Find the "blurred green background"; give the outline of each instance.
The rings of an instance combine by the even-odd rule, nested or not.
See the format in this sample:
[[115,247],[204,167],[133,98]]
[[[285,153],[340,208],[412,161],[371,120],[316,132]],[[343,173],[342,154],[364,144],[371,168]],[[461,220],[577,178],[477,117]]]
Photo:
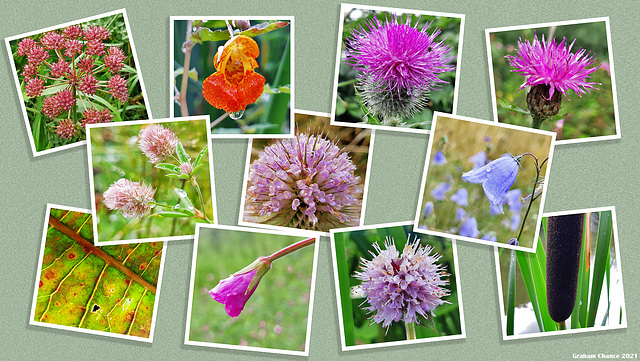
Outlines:
[[337,232],[333,234],[335,245],[335,261],[337,265],[337,285],[340,289],[340,305],[342,312],[345,341],[346,346],[365,345],[383,342],[407,340],[404,322],[392,322],[388,330],[369,319],[372,315],[362,308],[367,304],[365,298],[350,298],[350,288],[361,284],[361,281],[354,277],[354,273],[359,270],[360,258],[372,259],[371,251],[377,255],[373,247],[375,241],[383,250],[385,238],[389,236],[393,237],[397,249],[401,254],[408,237],[412,238],[417,235],[421,239],[420,243],[424,246],[428,245],[433,247],[431,254],[439,253],[443,257],[437,262],[445,267],[445,272],[450,274],[449,278],[450,284],[444,287],[451,291],[449,296],[443,298],[451,304],[444,304],[437,307],[434,311],[437,317],[426,320],[422,319],[420,323],[415,325],[416,335],[418,339],[462,334],[460,313],[459,309],[455,268],[455,257],[451,240],[429,235],[418,235],[411,232],[411,225],[353,231]]
[[[456,219],[456,210],[461,207],[449,198],[463,187],[468,191],[468,206],[464,207],[467,216],[476,217],[480,238],[487,233],[496,236],[499,243],[506,243],[511,238],[517,237],[520,227],[520,221],[516,230],[511,231],[509,206],[504,205],[504,214],[491,215],[489,202],[480,183],[474,184],[462,180],[462,173],[472,170],[474,163],[468,159],[483,150],[487,156],[487,163],[499,158],[507,152],[515,156],[528,152],[533,153],[541,162],[548,157],[551,149],[551,136],[504,128],[489,124],[478,123],[439,116],[433,135],[433,140],[422,203],[419,208],[420,216],[418,226],[425,226],[429,229],[457,235],[463,222]],[[521,199],[532,193],[536,174],[534,159],[527,155],[521,161],[521,165],[514,183],[510,189],[521,189]],[[533,244],[536,225],[541,199],[534,201],[520,239],[520,246],[531,248]],[[439,184],[447,181],[451,186],[444,200],[436,201],[431,193]],[[437,151],[442,151],[448,162],[442,165],[436,165],[433,159]],[[434,211],[425,220],[422,211],[427,202],[434,203]],[[548,168],[546,162],[541,171],[540,179],[544,178]],[[523,204],[520,214],[523,218],[529,200]]]
[[[355,91],[355,81],[357,73],[352,66],[346,63],[346,55],[344,49],[344,42],[350,35],[352,29],[367,29],[366,22],[376,16],[380,22],[386,22],[385,17],[390,19],[391,13],[358,8],[352,8],[344,16],[344,24],[341,36],[342,41],[339,68],[335,116],[335,121],[344,122],[359,123],[365,121],[365,114],[357,99]],[[439,90],[434,90],[430,92],[428,106],[421,112],[416,114],[411,118],[403,118],[404,126],[423,129],[430,129],[433,112],[438,111],[453,113],[454,89],[457,68],[437,76],[441,79],[449,83],[441,84]],[[417,29],[422,29],[428,21],[432,23],[428,30],[429,35],[437,28],[441,30],[441,34],[437,37],[436,41],[444,40],[444,44],[453,47],[448,54],[456,56],[451,62],[454,66],[458,60],[458,48],[461,22],[460,18],[406,14],[402,14],[404,20],[407,16],[411,16],[411,22],[414,26],[418,23]]]
[[[93,173],[98,241],[128,240],[171,236],[171,230],[174,219],[176,223],[174,235],[195,235],[195,218],[173,218],[151,217],[147,214],[142,218],[124,218],[119,211],[109,209],[104,206],[102,194],[116,181],[121,178],[126,178],[134,182],[142,181],[156,189],[154,197],[157,202],[175,205],[181,201],[172,188],[181,188],[181,180],[166,176],[169,172],[154,167],[138,147],[138,132],[148,124],[129,125],[93,128],[90,132],[91,154]],[[208,145],[207,121],[203,119],[157,123],[174,132],[183,144],[185,150],[193,162],[203,147]],[[206,206],[205,213],[213,221],[213,205],[211,187],[211,176],[209,160],[209,152],[202,159],[203,167],[195,174]],[[187,180],[184,189],[195,207],[203,210],[196,190]],[[164,162],[177,165],[176,161],[169,157]],[[159,212],[161,208],[157,206],[152,209],[151,214]]]
[[[89,99],[83,96],[83,100],[87,106],[100,110],[107,108],[114,117],[112,121],[124,121],[149,119],[145,99],[139,81],[139,76],[123,15],[120,13],[77,24],[79,24],[86,30],[89,26],[102,26],[111,32],[110,37],[103,41],[105,50],[112,46],[120,48],[125,56],[123,63],[125,65],[119,73],[127,82],[129,100],[124,104],[110,95],[100,91]],[[10,46],[18,73],[27,115],[31,129],[30,133],[34,140],[34,145],[37,151],[41,151],[78,142],[86,139],[85,129],[81,126],[72,138],[64,139],[56,134],[58,120],[67,119],[68,112],[62,112],[54,121],[41,112],[45,96],[54,94],[52,89],[45,90],[41,97],[29,98],[24,90],[25,85],[22,71],[27,63],[27,56],[15,56],[18,44],[23,38],[10,41]],[[108,81],[112,74],[102,70],[93,73],[99,81]],[[77,120],[81,119],[85,109],[81,101],[77,99],[77,105],[75,109]],[[94,69],[103,65],[103,56],[95,57]],[[58,57],[55,51],[50,50],[49,63],[53,63]],[[48,66],[40,65],[39,74],[48,75]],[[59,79],[54,81],[45,79],[45,86],[62,83]],[[46,32],[37,35],[29,36],[38,42]],[[63,59],[71,60],[66,55]],[[60,31],[67,27],[61,27]],[[57,88],[53,90],[62,90]]]
[[314,259],[314,246],[308,246],[283,257],[273,262],[271,270],[263,277],[255,292],[249,300],[241,314],[235,318],[229,317],[224,310],[225,306],[213,300],[207,291],[213,288],[223,279],[247,266],[259,257],[269,255],[306,237],[206,228],[200,228],[193,284],[193,295],[190,319],[189,340],[195,341],[286,350],[305,351],[311,287],[311,281]]
[[[290,134],[290,94],[264,94],[254,103],[247,106],[243,116],[237,121],[227,117],[212,129],[214,134]],[[291,46],[290,41],[292,23],[288,26],[254,37],[260,49],[260,54],[257,60],[259,67],[253,70],[265,77],[266,85],[276,89],[281,86],[292,87],[291,80]],[[187,95],[188,115],[210,115],[212,123],[221,116],[225,115],[225,110],[214,108],[203,98],[202,87],[203,81],[216,71],[213,61],[219,47],[224,45],[226,41],[207,41],[200,44],[194,45],[191,51],[191,57],[189,69],[195,69],[194,78],[190,77],[188,81]],[[184,58],[183,45],[186,39],[187,20],[175,20],[173,39],[174,56],[172,60],[175,78],[173,83],[172,98],[175,94],[175,85],[180,91],[182,79],[182,70],[176,71],[184,68]],[[208,20],[204,25],[212,30],[226,29],[225,20]],[[174,116],[181,116],[181,108],[179,102],[173,102],[173,108]],[[252,26],[272,20],[250,20]],[[275,84],[278,72],[282,66],[282,71],[279,84]],[[195,29],[201,20],[195,18],[193,22]]]
[[[603,292],[597,307],[595,326],[614,326],[622,324],[623,313],[620,306],[624,304],[624,296],[622,286],[620,266],[620,260],[616,243],[612,234],[609,252],[609,269],[601,290],[596,291]],[[525,285],[520,266],[516,263],[516,273],[514,327],[514,335],[540,332],[530,298]],[[588,232],[585,223],[585,236],[589,236],[591,253],[590,258],[590,279],[586,281],[591,292],[594,292],[592,284],[597,246],[599,239],[598,233],[601,216],[607,213],[611,218],[611,211],[606,212],[593,212],[587,213],[590,221],[590,232]],[[503,297],[502,310],[507,313],[507,303],[510,257],[512,252],[505,250],[499,254],[499,290]],[[529,261],[532,266],[536,260],[544,265],[547,241],[545,233],[547,217],[544,217],[539,239],[538,247],[543,247],[543,252],[537,252],[528,254]],[[575,311],[566,322],[567,329],[573,329],[571,320],[575,317]],[[547,312],[547,303],[539,305],[543,312]],[[547,279],[543,268],[543,278]],[[567,214],[576,214],[581,212],[572,212]],[[576,297],[580,300],[580,294]],[[584,307],[588,306],[586,301]]]
[[[556,39],[556,43],[560,43],[564,37],[568,46],[575,39],[571,52],[576,53],[582,48],[594,55],[595,59],[590,67],[599,67],[586,81],[602,84],[581,97],[571,90],[566,92],[569,99],[563,98],[559,115],[564,117],[564,128],[561,139],[572,139],[612,135],[616,134],[614,103],[606,28],[604,20],[599,22],[498,32],[494,32],[489,35],[494,78],[495,96],[521,108],[527,110],[526,89],[518,90],[524,81],[524,77],[514,72],[505,57],[507,55],[516,55],[518,39],[533,41],[535,31],[540,41],[543,34],[546,40]],[[498,118],[500,122],[530,127],[532,118],[528,115],[512,111],[498,105]],[[544,121],[540,129],[551,130],[556,121]]]

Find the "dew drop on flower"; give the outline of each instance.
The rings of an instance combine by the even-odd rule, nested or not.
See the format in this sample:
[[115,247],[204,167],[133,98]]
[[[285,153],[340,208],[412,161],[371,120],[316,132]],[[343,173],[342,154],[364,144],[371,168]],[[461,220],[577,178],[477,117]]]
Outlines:
[[244,111],[243,110],[239,110],[241,111],[233,112],[228,113],[229,117],[234,120],[236,120],[240,119],[244,115]]

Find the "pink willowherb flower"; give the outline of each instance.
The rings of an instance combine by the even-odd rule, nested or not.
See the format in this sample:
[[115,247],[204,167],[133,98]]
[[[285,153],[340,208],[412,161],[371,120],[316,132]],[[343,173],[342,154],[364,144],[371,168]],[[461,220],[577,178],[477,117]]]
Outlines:
[[25,89],[27,96],[32,97],[36,97],[41,95],[43,90],[44,90],[44,80],[40,78],[32,78],[34,79],[29,79],[25,87]]
[[449,295],[450,291],[443,287],[449,283],[448,279],[442,278],[450,275],[445,272],[445,267],[436,263],[442,257],[438,254],[430,255],[433,248],[427,245],[423,247],[420,243],[420,239],[416,238],[412,241],[408,240],[401,255],[397,250],[393,238],[387,236],[384,250],[376,243],[372,244],[376,253],[371,252],[373,260],[360,259],[360,270],[355,273],[354,277],[362,281],[362,289],[366,297],[366,302],[370,305],[363,308],[374,314],[370,318],[376,323],[382,323],[382,327],[387,327],[393,322],[419,323],[419,316],[426,318],[430,315],[435,316],[434,309],[441,304],[450,303],[441,298]]
[[116,47],[111,47],[108,49],[108,53],[103,59],[104,64],[108,71],[112,73],[118,73],[124,65],[123,62],[126,58],[123,52],[120,48]]
[[119,210],[125,218],[141,217],[152,208],[155,202],[154,197],[155,189],[143,182],[133,182],[125,178],[121,178],[110,186],[103,194],[103,202],[106,207],[112,210]]
[[561,92],[568,100],[567,91],[572,89],[580,96],[591,89],[595,89],[594,85],[599,84],[586,81],[598,67],[587,68],[595,61],[595,57],[584,49],[580,49],[575,53],[570,53],[575,41],[567,46],[565,37],[560,43],[556,43],[556,38],[546,42],[543,34],[541,42],[535,34],[533,42],[519,40],[516,54],[506,56],[510,65],[514,67],[511,71],[524,76],[525,80],[520,89],[530,86],[534,87],[544,83],[548,88],[548,99],[551,99],[556,91]]
[[326,231],[333,228],[358,225],[360,216],[362,193],[360,178],[354,174],[356,167],[351,160],[348,153],[321,135],[308,135],[300,132],[295,138],[283,139],[265,148],[249,168],[247,192],[245,200],[244,221],[290,227]]
[[109,80],[107,84],[113,97],[119,100],[123,103],[127,102],[128,96],[127,81],[119,75],[113,75]]
[[238,317],[244,308],[246,303],[255,291],[261,279],[271,269],[271,261],[265,257],[260,257],[251,264],[243,269],[220,281],[214,288],[209,291],[210,296],[216,301],[225,305],[225,311],[231,317]]
[[56,128],[56,132],[60,137],[64,139],[68,139],[72,138],[76,131],[76,127],[72,120],[63,119],[65,120],[61,120]]
[[411,22],[411,16],[407,16],[406,22],[402,23],[402,18],[394,14],[383,23],[375,17],[366,20],[365,27],[356,28],[351,31],[350,37],[345,40],[345,49],[348,63],[357,71],[358,86],[364,105],[374,114],[379,114],[386,118],[409,116],[425,107],[428,94],[431,90],[438,88],[441,83],[448,83],[437,76],[454,69],[454,65],[447,64],[455,57],[449,54],[453,47],[436,40],[441,31],[437,28],[430,34],[427,30],[431,23],[427,23],[422,29],[418,29],[418,22],[413,26]]
[[173,154],[179,142],[179,140],[173,131],[157,124],[153,124],[141,129],[138,135],[138,142],[140,150],[148,157],[150,162],[154,165],[162,161],[167,157]]

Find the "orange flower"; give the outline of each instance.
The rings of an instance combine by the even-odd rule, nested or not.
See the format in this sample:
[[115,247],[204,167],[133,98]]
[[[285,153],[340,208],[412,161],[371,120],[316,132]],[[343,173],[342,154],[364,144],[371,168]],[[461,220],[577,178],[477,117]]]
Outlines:
[[259,56],[260,51],[257,44],[252,38],[240,34],[231,38],[216,54],[214,58],[214,65],[217,71],[206,79],[203,83],[203,93],[205,98],[211,105],[228,113],[244,111],[247,105],[256,101],[264,91],[265,78],[253,70],[259,66],[255,59]]

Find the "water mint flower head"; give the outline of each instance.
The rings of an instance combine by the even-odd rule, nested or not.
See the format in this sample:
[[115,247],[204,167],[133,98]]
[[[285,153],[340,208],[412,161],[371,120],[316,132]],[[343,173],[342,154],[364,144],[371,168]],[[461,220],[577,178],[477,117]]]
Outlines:
[[547,88],[548,94],[545,98],[550,100],[556,91],[561,92],[568,100],[567,91],[573,89],[579,96],[592,90],[597,83],[586,81],[598,67],[587,68],[595,61],[595,57],[584,49],[580,49],[575,53],[570,53],[575,41],[568,45],[565,37],[559,44],[554,37],[551,41],[545,41],[544,34],[540,41],[535,34],[533,42],[519,40],[516,54],[506,56],[510,65],[514,67],[512,71],[524,76],[525,80],[520,89],[530,86],[534,87],[543,83]]
[[429,255],[434,249],[430,246],[421,246],[420,239],[408,240],[401,255],[397,250],[393,238],[388,236],[384,244],[385,248],[383,251],[377,242],[373,244],[375,252],[371,252],[372,260],[361,258],[359,270],[355,273],[354,277],[362,281],[362,290],[365,294],[368,305],[364,309],[372,313],[371,320],[376,323],[381,323],[383,327],[387,327],[393,322],[419,323],[419,316],[426,318],[430,315],[435,316],[434,310],[437,306],[449,302],[441,299],[451,293],[445,286],[450,282],[443,278],[450,275],[445,272],[445,267],[436,262],[442,257],[438,254]]
[[449,54],[452,47],[436,40],[441,31],[436,28],[432,33],[428,32],[430,21],[422,29],[418,29],[419,21],[413,26],[411,16],[407,16],[406,21],[396,15],[387,16],[383,22],[374,17],[365,21],[365,26],[351,30],[351,34],[345,41],[345,51],[347,55],[347,61],[358,73],[358,87],[365,107],[373,114],[381,115],[383,119],[409,116],[425,107],[428,93],[446,81],[439,79],[439,75],[454,69],[453,65],[447,64],[455,57]]
[[492,205],[496,206],[501,205],[509,190],[515,181],[520,164],[519,162],[522,156],[515,157],[508,155],[497,159],[489,163],[482,167],[473,169],[471,171],[463,173],[462,179],[471,183],[481,183],[483,187],[485,194]]
[[247,192],[245,200],[244,220],[250,222],[322,231],[328,231],[333,228],[359,225],[362,195],[361,178],[355,174],[356,167],[350,159],[349,153],[340,148],[336,143],[328,140],[321,134],[308,134],[300,133],[295,137],[279,140],[261,151],[258,158],[249,167]]
[[269,270],[271,266],[271,261],[265,257],[260,257],[250,265],[239,271],[220,281],[214,288],[209,291],[210,296],[216,301],[225,305],[225,311],[231,317],[236,317],[240,315],[250,297],[253,295],[261,279]]

